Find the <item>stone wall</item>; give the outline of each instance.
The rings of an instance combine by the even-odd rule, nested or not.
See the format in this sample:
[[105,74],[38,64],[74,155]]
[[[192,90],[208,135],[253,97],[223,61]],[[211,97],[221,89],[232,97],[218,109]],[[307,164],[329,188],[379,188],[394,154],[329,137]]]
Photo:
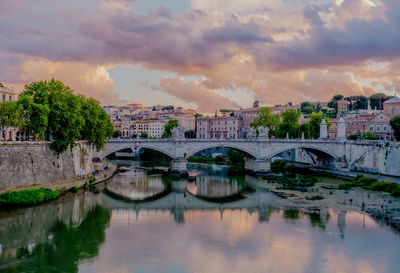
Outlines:
[[366,169],[370,169],[371,171],[378,170],[382,174],[394,176],[400,176],[400,144],[389,144],[384,142],[381,144],[376,144],[376,146],[361,157],[361,159],[356,162],[359,167]]
[[95,147],[84,142],[78,142],[74,148],[60,154],[55,153],[50,147],[50,143],[46,142],[0,142],[0,189],[9,189],[23,186],[27,186],[37,184],[42,184],[62,180],[66,180],[74,178],[79,174],[85,174],[92,172],[92,156],[95,151]]

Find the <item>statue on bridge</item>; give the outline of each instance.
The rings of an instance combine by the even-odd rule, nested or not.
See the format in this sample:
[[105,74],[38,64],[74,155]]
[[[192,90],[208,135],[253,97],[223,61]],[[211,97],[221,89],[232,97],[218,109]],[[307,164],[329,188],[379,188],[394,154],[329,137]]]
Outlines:
[[269,128],[267,127],[260,126],[258,129],[259,133],[258,135],[258,139],[263,140],[268,140]]
[[172,136],[173,139],[176,140],[180,140],[185,139],[185,131],[184,127],[178,126],[180,127],[176,127],[171,130]]

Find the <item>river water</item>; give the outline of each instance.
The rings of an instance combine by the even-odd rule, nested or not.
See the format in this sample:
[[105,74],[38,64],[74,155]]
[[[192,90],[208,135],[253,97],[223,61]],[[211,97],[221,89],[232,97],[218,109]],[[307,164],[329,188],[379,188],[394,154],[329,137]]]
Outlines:
[[337,211],[330,209],[319,214],[311,214],[292,209],[282,210],[278,204],[280,198],[267,190],[264,182],[250,176],[236,175],[223,166],[191,165],[192,172],[197,172],[197,178],[190,180],[172,181],[168,176],[144,174],[140,172],[129,172],[118,174],[105,185],[99,185],[96,191],[72,194],[57,202],[23,210],[8,212],[3,211],[0,215],[0,272],[143,272],[227,272],[231,273],[262,272],[391,272],[400,273],[400,235],[389,227],[377,222],[366,214],[354,211]]

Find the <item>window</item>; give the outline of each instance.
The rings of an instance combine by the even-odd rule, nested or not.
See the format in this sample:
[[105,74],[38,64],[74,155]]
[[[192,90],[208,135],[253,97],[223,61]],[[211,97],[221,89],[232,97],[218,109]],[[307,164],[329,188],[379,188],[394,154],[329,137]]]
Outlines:
[[392,109],[392,114],[396,113],[395,112],[395,106],[392,106],[391,111]]
[[370,126],[369,131],[373,132],[374,130],[374,126]]
[[383,131],[386,132],[388,128],[387,127],[385,124],[383,127]]
[[379,132],[380,132],[380,125],[377,125],[376,127],[376,131]]
[[7,95],[3,94],[3,99],[1,100],[5,101],[6,100],[6,96]]

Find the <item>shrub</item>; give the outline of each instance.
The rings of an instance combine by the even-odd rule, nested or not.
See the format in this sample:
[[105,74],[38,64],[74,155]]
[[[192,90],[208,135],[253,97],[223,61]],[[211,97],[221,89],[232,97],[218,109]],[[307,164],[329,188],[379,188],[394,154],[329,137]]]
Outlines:
[[70,189],[70,191],[74,193],[78,192],[78,187],[76,186],[72,186]]
[[89,184],[91,184],[95,182],[96,182],[96,178],[92,176],[89,178]]
[[0,194],[0,204],[8,206],[20,206],[33,205],[48,201],[53,200],[58,198],[60,194],[58,190],[54,191],[50,189],[44,188],[29,190],[15,191],[8,191],[4,193]]
[[216,156],[215,159],[215,163],[220,165],[225,163],[225,158],[222,156]]
[[374,178],[359,176],[358,176],[349,182],[343,183],[339,185],[339,189],[347,190],[354,187],[360,187],[364,189],[375,191],[385,192],[389,193],[393,196],[398,197],[400,197],[400,184],[389,182],[384,182]]
[[83,184],[83,188],[87,189],[88,187],[89,186],[87,181]]
[[271,162],[271,168],[272,172],[278,173],[279,172],[283,172],[285,171],[286,161],[284,160],[276,160],[273,162]]

